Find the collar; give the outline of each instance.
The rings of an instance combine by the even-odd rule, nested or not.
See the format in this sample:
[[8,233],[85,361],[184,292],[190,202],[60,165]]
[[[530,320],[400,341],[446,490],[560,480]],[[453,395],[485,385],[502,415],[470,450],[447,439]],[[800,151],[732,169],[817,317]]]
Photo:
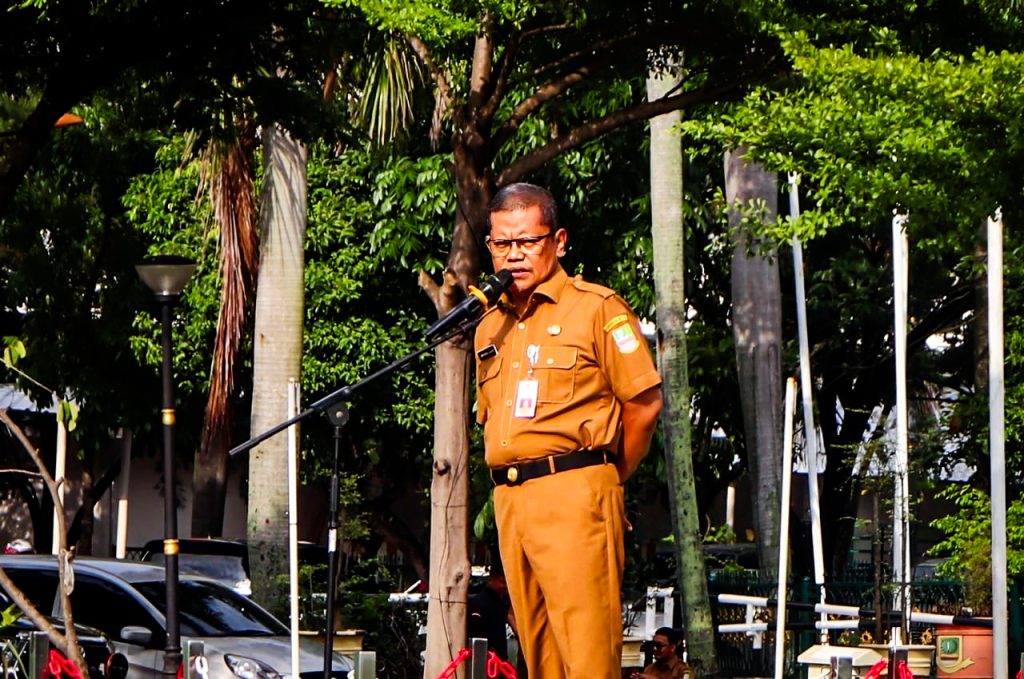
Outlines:
[[[554,303],[558,303],[563,290],[570,280],[566,272],[559,264],[551,277],[537,286],[531,294],[526,305],[526,310],[534,306],[534,300],[538,297],[543,297]],[[515,306],[507,292],[502,295],[500,300],[500,304],[503,308],[514,312]]]
[[660,658],[655,661],[655,664],[662,668],[666,669],[670,669],[674,668],[679,661],[678,656],[671,656],[666,660],[661,660]]

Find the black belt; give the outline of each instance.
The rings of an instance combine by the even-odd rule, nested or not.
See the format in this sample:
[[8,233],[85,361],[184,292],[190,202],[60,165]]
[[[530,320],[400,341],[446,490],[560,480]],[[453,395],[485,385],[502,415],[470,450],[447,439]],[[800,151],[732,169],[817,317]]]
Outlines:
[[603,464],[613,461],[614,456],[606,450],[582,450],[564,454],[555,455],[496,468],[490,470],[491,478],[495,485],[518,485],[532,479],[554,474],[565,471]]

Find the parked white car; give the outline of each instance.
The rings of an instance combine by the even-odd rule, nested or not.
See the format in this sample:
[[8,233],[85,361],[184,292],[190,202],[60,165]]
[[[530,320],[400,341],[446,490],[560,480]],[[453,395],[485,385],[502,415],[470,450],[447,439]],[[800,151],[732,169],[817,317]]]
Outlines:
[[[75,581],[71,598],[74,621],[102,630],[129,662],[128,679],[159,679],[164,662],[165,626],[165,572],[163,567],[142,562],[78,557],[73,562]],[[187,640],[203,641],[209,669],[207,679],[291,679],[290,638],[288,627],[251,600],[210,579],[181,574],[179,585],[180,630],[183,647]],[[57,617],[61,613],[57,592],[58,572],[55,557],[41,555],[0,556],[0,565],[41,611],[50,611]],[[300,639],[300,679],[323,679],[323,647],[313,640]],[[346,679],[353,668],[351,661],[337,653],[333,653],[332,679]]]

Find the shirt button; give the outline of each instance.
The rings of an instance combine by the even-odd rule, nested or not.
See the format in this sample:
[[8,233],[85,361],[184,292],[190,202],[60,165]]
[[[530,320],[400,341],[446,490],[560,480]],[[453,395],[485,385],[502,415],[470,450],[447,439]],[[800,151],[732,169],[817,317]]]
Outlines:
[[519,323],[517,327],[521,330],[525,329],[525,323]]
[[507,400],[505,404],[506,406],[511,407],[513,402],[511,401],[513,400]]
[[503,440],[501,443],[501,444],[503,447],[507,447],[509,443],[507,440]]
[[512,367],[514,368],[518,368],[519,366],[519,362],[517,361],[512,363]]
[[546,362],[549,365],[553,364],[554,362],[553,358],[548,358]]

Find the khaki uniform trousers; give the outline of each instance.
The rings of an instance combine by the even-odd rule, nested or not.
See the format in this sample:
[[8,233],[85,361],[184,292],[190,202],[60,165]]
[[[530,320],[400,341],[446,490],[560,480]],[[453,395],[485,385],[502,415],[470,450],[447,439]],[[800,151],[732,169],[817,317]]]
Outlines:
[[494,494],[500,551],[523,652],[530,679],[609,679],[620,676],[622,639],[621,586],[624,558],[624,513],[623,492],[615,465],[607,463],[533,479],[518,486],[496,486]]

